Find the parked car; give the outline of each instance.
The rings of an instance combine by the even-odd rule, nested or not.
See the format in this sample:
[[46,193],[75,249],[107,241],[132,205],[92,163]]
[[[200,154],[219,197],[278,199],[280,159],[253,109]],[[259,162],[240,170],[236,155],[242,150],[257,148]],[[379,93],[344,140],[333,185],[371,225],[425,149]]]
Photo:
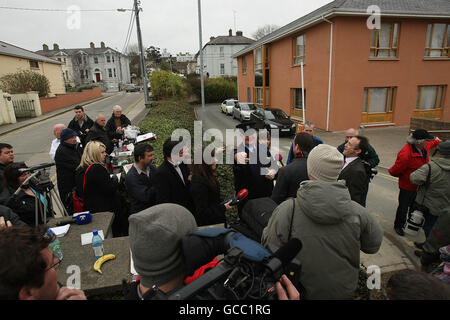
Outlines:
[[242,122],[243,121],[249,121],[250,119],[250,114],[256,110],[257,106],[256,104],[249,102],[239,102],[234,106],[233,113],[233,118],[238,119]]
[[140,87],[135,84],[131,83],[130,84],[126,84],[125,87],[124,86],[126,92],[136,92],[140,91]]
[[232,115],[233,111],[233,109],[236,103],[238,103],[238,100],[236,99],[227,99],[223,101],[221,105],[221,112],[226,114],[228,115]]
[[290,119],[290,118],[283,110],[275,108],[268,108],[264,109],[258,106],[255,111],[250,114],[250,120],[255,123],[254,125],[255,129],[265,129],[269,130],[278,129],[281,137],[282,134],[295,135],[297,128],[297,124]]

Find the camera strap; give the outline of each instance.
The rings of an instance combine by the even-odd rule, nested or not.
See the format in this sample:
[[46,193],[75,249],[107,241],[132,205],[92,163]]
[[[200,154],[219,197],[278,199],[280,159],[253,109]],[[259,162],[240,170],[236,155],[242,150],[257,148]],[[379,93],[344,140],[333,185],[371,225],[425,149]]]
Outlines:
[[292,209],[291,222],[289,228],[288,239],[286,240],[290,240],[291,238],[293,224],[295,209],[295,199],[297,198],[291,198],[292,200]]

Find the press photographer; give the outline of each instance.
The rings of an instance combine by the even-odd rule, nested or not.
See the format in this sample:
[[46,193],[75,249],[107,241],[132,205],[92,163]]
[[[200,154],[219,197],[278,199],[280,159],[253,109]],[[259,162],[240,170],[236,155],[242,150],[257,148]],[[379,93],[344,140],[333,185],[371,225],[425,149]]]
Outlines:
[[[175,204],[160,204],[130,216],[129,221],[130,246],[135,268],[140,276],[140,280],[132,284],[126,296],[127,300],[145,300],[166,299],[181,288],[184,289],[184,280],[191,272],[216,255],[223,252],[226,248],[223,238],[215,238],[200,247],[195,246],[198,255],[185,257],[183,246],[183,238],[197,230],[197,226],[193,216],[187,209]],[[281,283],[276,284],[275,288],[279,298],[298,299],[298,292],[289,280],[283,277]],[[148,250],[148,243],[153,243],[153,250]],[[214,268],[206,273],[203,278],[214,270]],[[196,279],[190,286],[200,279]],[[192,263],[197,264],[195,267]],[[286,288],[287,292],[282,288]]]

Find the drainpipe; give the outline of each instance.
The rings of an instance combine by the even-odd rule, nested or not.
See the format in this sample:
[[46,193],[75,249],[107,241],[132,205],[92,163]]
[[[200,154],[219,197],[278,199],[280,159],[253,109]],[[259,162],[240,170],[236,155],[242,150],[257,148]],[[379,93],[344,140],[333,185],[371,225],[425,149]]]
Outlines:
[[331,25],[330,38],[330,52],[329,71],[329,76],[328,91],[328,95],[327,114],[327,120],[326,131],[329,131],[329,127],[330,107],[331,87],[332,63],[333,45],[333,31],[334,23],[322,16],[322,19],[327,22]]

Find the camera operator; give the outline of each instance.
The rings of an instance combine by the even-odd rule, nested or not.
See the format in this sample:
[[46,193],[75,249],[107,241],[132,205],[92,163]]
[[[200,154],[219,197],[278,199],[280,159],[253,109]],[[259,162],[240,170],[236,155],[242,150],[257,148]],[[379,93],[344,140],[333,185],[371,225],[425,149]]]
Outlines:
[[[28,225],[35,225],[35,219],[36,201],[35,197],[36,191],[28,184],[23,186],[17,195],[14,194],[18,187],[30,176],[30,172],[20,172],[20,169],[28,168],[24,162],[12,163],[5,168],[4,177],[5,188],[9,193],[9,198],[6,203],[6,206],[12,209],[20,218],[24,222]],[[41,195],[39,201],[47,204],[47,217],[52,216],[53,214],[48,206],[49,198],[45,199]],[[40,214],[38,214],[38,224],[42,224],[44,223]]]
[[[129,300],[156,300],[152,286],[157,286],[159,292],[168,296],[172,292],[182,287],[185,277],[189,275],[187,270],[193,266],[187,266],[183,251],[182,238],[198,230],[193,215],[185,208],[178,204],[165,204],[157,205],[130,216],[129,221],[130,247],[135,268],[141,279],[131,284],[129,291],[125,298]],[[280,299],[298,299],[298,293],[288,279],[282,278],[276,287]],[[286,288],[287,294],[282,287]]]

